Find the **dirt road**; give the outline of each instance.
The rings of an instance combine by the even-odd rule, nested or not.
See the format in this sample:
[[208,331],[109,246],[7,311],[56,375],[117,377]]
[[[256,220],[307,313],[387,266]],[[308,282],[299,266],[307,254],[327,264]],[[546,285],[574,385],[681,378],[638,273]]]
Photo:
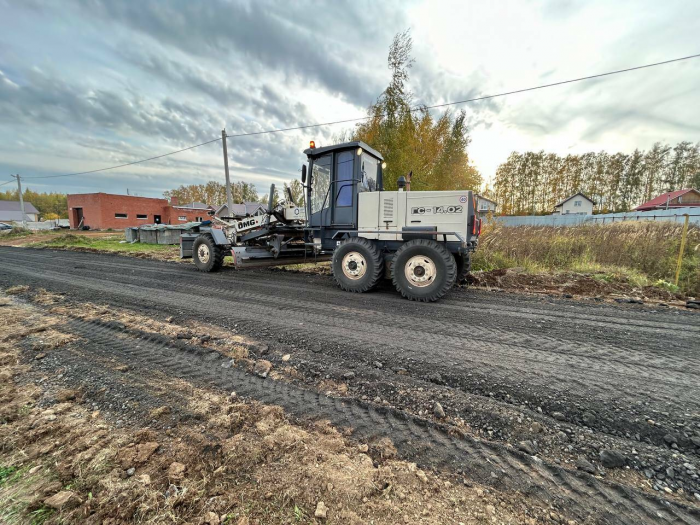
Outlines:
[[[403,300],[390,287],[362,296],[339,291],[329,277],[280,271],[228,271],[204,276],[189,266],[100,255],[2,247],[0,251],[0,286],[25,285],[63,294],[73,304],[86,302],[134,310],[161,319],[172,318],[194,327],[191,333],[173,340],[134,331],[116,323],[67,319],[69,330],[90,342],[95,355],[127,356],[135,369],[152,367],[170,375],[276,404],[298,417],[325,418],[365,439],[388,435],[402,456],[426,467],[444,469],[500,489],[517,490],[547,504],[576,522],[629,523],[700,523],[700,359],[700,316],[691,312],[634,305],[616,306],[560,299],[457,289],[438,304],[416,304]],[[291,356],[296,373],[281,381],[259,378],[229,364],[227,358],[202,345],[195,327],[202,321],[254,340],[250,357],[269,360],[275,369],[285,367],[283,356]]]

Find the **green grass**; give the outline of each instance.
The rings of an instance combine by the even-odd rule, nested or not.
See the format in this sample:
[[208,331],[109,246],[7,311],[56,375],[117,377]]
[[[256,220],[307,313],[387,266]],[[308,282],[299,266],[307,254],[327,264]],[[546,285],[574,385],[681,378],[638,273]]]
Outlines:
[[0,235],[0,239],[14,239],[33,235],[33,232],[31,230],[20,227],[13,227],[11,230],[4,232]]
[[0,486],[11,483],[14,479],[19,469],[13,466],[0,466]]
[[170,255],[176,256],[179,252],[179,247],[176,245],[168,245],[133,243],[125,243],[123,234],[117,234],[107,237],[93,237],[84,235],[68,234],[63,234],[51,239],[28,244],[27,246],[33,247],[77,249],[95,250],[130,254],[143,253]]

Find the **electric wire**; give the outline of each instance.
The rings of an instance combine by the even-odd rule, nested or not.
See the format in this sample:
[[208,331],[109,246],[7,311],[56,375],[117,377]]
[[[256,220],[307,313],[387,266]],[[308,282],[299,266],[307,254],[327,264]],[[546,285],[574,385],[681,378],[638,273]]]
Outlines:
[[[408,111],[412,112],[423,111],[491,99],[548,88],[568,84],[659,66],[700,57],[699,53],[678,58],[582,77],[499,93],[439,104],[429,105],[420,105]],[[36,179],[64,177],[91,174],[125,167],[158,159],[193,149],[222,140],[222,136],[212,140],[156,156],[122,164],[98,169],[72,173],[55,175],[21,177],[25,179]],[[285,132],[361,121],[384,116],[386,114],[381,114],[334,121],[252,132],[230,134],[226,134],[226,138],[236,138]]]

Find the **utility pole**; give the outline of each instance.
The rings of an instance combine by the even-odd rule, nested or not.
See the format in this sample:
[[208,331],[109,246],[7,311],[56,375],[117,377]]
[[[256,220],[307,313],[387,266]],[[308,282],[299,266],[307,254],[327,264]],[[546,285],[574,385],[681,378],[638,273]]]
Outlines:
[[27,227],[26,215],[25,210],[23,197],[21,183],[21,179],[19,174],[11,175],[17,180],[18,188],[18,192],[20,201],[20,205],[22,218],[22,223],[23,229]]
[[229,172],[227,149],[227,136],[224,128],[222,131],[222,137],[224,160],[225,173],[226,193],[227,200],[228,216],[232,216],[233,212],[233,202],[230,179]]

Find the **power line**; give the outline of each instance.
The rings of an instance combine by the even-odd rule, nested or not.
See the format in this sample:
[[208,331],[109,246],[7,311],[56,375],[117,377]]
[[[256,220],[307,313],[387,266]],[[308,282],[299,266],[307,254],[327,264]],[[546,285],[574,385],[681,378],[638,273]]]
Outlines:
[[[426,106],[422,105],[408,110],[413,112],[446,107],[496,98],[558,86],[644,69],[700,57],[700,53],[687,56],[613,71],[556,82],[531,87],[456,101]],[[81,172],[57,175],[26,177],[21,178],[28,179],[54,178],[89,174],[111,170],[138,164],[172,155],[208,144],[222,140],[221,136],[212,140],[160,155],[114,166]],[[285,132],[361,121],[376,118],[377,114],[363,117],[290,127],[253,132],[225,135],[229,138],[243,137]],[[385,115],[377,115],[380,117]]]
[[119,168],[133,165],[161,158],[199,147],[211,143],[222,140],[220,137],[212,140],[191,146],[178,150],[152,157],[105,168],[98,169],[81,172],[66,174],[45,176],[21,177],[25,179],[44,178],[53,178],[88,174],[100,172]]

